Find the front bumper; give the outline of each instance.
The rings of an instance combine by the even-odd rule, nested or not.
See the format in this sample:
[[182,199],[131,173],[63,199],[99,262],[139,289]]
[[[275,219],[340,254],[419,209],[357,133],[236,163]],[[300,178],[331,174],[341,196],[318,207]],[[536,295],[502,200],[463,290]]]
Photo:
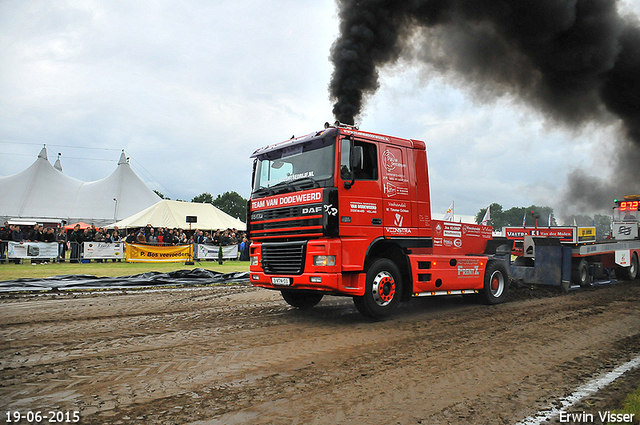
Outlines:
[[[365,279],[364,273],[358,272],[342,272],[342,247],[340,239],[322,239],[318,240],[311,240],[306,242],[302,274],[288,274],[273,272],[266,273],[262,264],[262,243],[252,243],[249,255],[257,261],[250,266],[250,276],[251,282],[254,286],[277,290],[295,289],[300,290],[314,290],[339,295],[359,296],[364,295]],[[335,256],[335,264],[324,266],[314,265],[313,256]]]

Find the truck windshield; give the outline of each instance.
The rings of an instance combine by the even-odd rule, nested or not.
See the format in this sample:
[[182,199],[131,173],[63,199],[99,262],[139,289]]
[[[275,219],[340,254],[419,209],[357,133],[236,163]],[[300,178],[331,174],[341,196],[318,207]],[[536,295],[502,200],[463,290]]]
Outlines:
[[305,141],[259,154],[256,158],[253,193],[271,189],[279,191],[279,189],[291,191],[309,187],[333,186],[335,137],[325,137]]

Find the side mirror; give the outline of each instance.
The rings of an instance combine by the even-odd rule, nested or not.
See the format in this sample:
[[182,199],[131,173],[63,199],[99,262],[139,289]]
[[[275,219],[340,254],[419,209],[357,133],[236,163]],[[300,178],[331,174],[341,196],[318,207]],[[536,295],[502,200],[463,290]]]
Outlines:
[[341,160],[340,173],[342,180],[348,180],[344,182],[344,187],[349,190],[355,182],[355,174],[357,170],[362,170],[364,163],[364,155],[362,146],[354,146],[354,142],[352,136],[342,139],[341,146]]

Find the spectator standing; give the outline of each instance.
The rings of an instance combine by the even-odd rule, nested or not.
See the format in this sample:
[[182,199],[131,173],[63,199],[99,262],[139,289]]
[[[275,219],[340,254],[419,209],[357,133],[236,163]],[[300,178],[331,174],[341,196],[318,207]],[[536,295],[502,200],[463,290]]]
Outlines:
[[54,229],[52,228],[48,228],[44,234],[43,237],[43,242],[47,242],[49,243],[54,242],[56,241],[56,237],[54,233]]
[[128,235],[125,239],[125,242],[128,243],[134,243],[137,241],[136,234],[135,230],[131,229],[133,230],[130,230]]
[[0,228],[0,263],[4,263],[6,259],[5,255],[8,249],[8,242],[10,238],[10,227],[8,223],[9,222],[5,222],[3,227]]
[[103,234],[103,230],[102,228],[98,228],[93,236],[93,241],[96,242],[105,242],[105,235]]
[[249,249],[250,243],[247,238],[248,237],[244,236],[241,243],[240,244],[240,261],[249,261]]
[[23,232],[19,225],[16,225],[13,231],[11,236],[13,241],[15,242],[19,242],[21,243],[25,241],[24,233]]
[[158,237],[153,227],[150,227],[147,235],[146,236],[146,243],[154,245],[158,245],[159,241]]
[[145,229],[143,228],[142,227],[136,236],[136,241],[137,243],[146,244],[146,238]]
[[83,238],[84,232],[80,230],[80,224],[75,224],[73,231],[69,235],[68,240],[70,244],[71,251],[71,255],[70,262],[75,263],[79,262],[80,243],[81,245]]
[[58,261],[61,262],[65,262],[66,250],[66,245],[64,228],[59,228],[55,233],[55,240],[58,244]]

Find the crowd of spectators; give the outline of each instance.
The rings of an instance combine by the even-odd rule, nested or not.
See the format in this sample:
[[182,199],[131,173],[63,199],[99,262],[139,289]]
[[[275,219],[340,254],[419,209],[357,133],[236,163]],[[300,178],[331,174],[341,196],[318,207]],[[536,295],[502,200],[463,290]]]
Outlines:
[[0,259],[4,262],[6,257],[7,241],[22,242],[59,242],[59,261],[65,261],[66,251],[71,250],[70,260],[76,263],[80,257],[80,250],[83,242],[98,242],[113,243],[122,242],[163,246],[197,243],[220,246],[238,245],[241,260],[249,260],[249,242],[245,233],[236,229],[218,230],[214,232],[210,232],[197,229],[189,231],[183,229],[162,227],[155,228],[150,225],[137,229],[129,229],[125,232],[117,228],[111,229],[92,226],[82,229],[78,223],[72,230],[51,227],[45,228],[41,225],[27,226],[12,225],[5,222],[4,226],[0,228]]

